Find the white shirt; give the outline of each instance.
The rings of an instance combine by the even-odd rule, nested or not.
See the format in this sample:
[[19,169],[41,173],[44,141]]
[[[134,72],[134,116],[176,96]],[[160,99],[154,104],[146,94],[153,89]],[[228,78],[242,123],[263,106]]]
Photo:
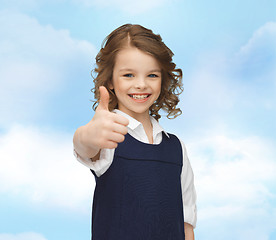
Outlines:
[[[196,197],[196,193],[194,185],[194,177],[192,169],[189,161],[184,143],[180,140],[182,146],[183,160],[183,164],[181,176],[181,180],[182,196],[184,216],[184,222],[191,224],[195,229],[197,218]],[[74,149],[74,155],[80,163],[93,170],[98,177],[105,173],[112,163],[114,155],[115,149],[101,149],[100,154],[99,160],[93,161],[89,158],[85,159],[78,155]],[[120,110],[116,109],[112,111],[125,117],[129,120],[128,133],[133,137],[140,141],[145,143],[149,143],[148,138],[141,123]],[[150,118],[153,128],[153,144],[157,144],[161,143],[162,139],[162,133],[163,131],[168,138],[169,136],[159,124],[156,119],[151,116]]]

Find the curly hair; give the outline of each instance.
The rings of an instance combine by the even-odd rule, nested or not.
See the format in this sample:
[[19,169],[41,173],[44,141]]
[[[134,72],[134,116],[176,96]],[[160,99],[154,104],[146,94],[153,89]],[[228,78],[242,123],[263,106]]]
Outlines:
[[109,109],[110,111],[118,107],[118,103],[117,98],[113,90],[108,87],[112,85],[113,73],[113,67],[114,69],[116,55],[119,51],[127,46],[135,47],[144,52],[154,57],[160,65],[162,79],[160,96],[158,98],[152,105],[149,110],[149,114],[157,120],[162,117],[159,112],[160,108],[169,114],[167,114],[168,119],[178,117],[182,112],[180,108],[176,108],[179,101],[179,95],[183,92],[182,81],[182,70],[176,67],[175,63],[172,62],[173,53],[164,43],[160,35],[158,34],[154,34],[151,30],[139,25],[125,24],[116,29],[107,36],[103,42],[100,50],[96,57],[96,63],[97,67],[93,70],[96,74],[96,78],[91,74],[93,78],[94,86],[91,90],[94,94],[95,102],[94,100],[93,109],[96,110],[99,100],[99,87],[104,86],[106,87],[110,95]]

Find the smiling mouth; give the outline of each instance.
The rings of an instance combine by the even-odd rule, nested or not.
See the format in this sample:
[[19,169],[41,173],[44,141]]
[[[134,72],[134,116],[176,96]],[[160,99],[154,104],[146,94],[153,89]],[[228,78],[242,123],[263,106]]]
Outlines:
[[147,98],[152,94],[129,94],[130,97],[134,99],[142,100]]

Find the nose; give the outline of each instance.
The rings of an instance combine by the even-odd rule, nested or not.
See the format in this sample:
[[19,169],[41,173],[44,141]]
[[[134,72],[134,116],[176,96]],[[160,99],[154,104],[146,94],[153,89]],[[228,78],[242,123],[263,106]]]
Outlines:
[[146,79],[143,77],[138,77],[140,78],[136,78],[135,84],[135,88],[140,89],[145,89],[147,84],[146,83]]

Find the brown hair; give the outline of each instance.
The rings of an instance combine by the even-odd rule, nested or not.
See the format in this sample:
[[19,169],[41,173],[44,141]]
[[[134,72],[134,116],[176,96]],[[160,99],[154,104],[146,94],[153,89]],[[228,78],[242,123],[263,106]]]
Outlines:
[[93,81],[94,83],[94,88],[90,90],[94,93],[95,100],[92,108],[95,110],[98,104],[99,96],[99,86],[105,86],[109,92],[110,95],[109,110],[117,109],[117,99],[114,91],[109,88],[112,82],[116,54],[122,49],[127,46],[135,47],[144,52],[148,53],[156,59],[160,65],[162,73],[161,93],[159,97],[149,109],[151,117],[152,116],[157,120],[162,116],[158,113],[160,109],[168,112],[167,117],[172,118],[179,116],[182,112],[179,108],[175,108],[179,101],[179,96],[183,90],[182,83],[182,69],[176,69],[176,65],[172,61],[173,53],[164,43],[160,35],[154,33],[150,30],[139,25],[126,24],[116,29],[107,36],[103,42],[100,52],[96,55],[96,61],[97,67],[93,70],[97,74]]

